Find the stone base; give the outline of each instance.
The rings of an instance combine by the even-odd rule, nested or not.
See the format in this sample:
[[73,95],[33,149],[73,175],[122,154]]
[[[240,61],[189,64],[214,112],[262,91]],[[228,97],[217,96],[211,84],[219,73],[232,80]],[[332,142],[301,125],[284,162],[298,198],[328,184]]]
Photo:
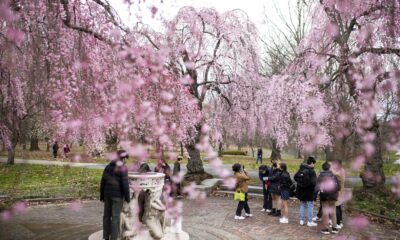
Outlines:
[[[166,233],[164,237],[160,240],[188,240],[190,239],[189,234],[185,232],[175,233],[171,232],[170,228],[168,226],[166,229]],[[90,235],[88,239],[89,240],[103,240],[103,231],[101,230]],[[148,232],[134,238],[132,239],[134,240],[153,240],[153,239]]]
[[166,233],[164,237],[160,240],[188,240],[190,239],[189,234],[183,231],[179,232],[181,233],[175,233],[170,231],[172,230],[168,227],[166,229]]

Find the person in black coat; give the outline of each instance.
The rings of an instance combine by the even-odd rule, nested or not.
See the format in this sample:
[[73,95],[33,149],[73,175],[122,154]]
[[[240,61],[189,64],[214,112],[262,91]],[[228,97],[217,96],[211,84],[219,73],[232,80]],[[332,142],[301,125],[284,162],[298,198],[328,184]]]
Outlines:
[[263,191],[264,202],[263,203],[263,207],[261,211],[264,212],[270,213],[272,209],[272,198],[270,188],[270,182],[266,180],[264,180],[264,178],[267,179],[269,175],[270,169],[265,165],[261,165],[259,168],[259,178],[262,183]]
[[322,216],[323,224],[322,222],[323,227],[321,233],[325,234],[329,234],[329,228],[328,221],[330,217],[332,220],[332,233],[336,234],[340,230],[337,228],[336,213],[336,202],[338,198],[338,194],[340,190],[340,183],[338,179],[330,169],[330,164],[326,161],[322,166],[323,170],[318,177],[317,182],[316,190],[319,192],[321,201],[322,209]]
[[287,171],[287,165],[283,162],[279,164],[279,168],[281,169],[281,173],[279,179],[279,185],[281,193],[282,211],[282,216],[280,219],[280,223],[288,223],[288,201],[290,198],[290,190],[293,184],[292,179],[291,181],[290,175]]
[[294,179],[297,183],[296,196],[300,201],[300,225],[304,225],[305,215],[305,209],[307,205],[307,213],[308,217],[307,226],[312,227],[317,226],[317,224],[313,222],[313,211],[314,195],[317,178],[314,168],[316,161],[314,157],[309,157],[306,162],[301,164],[300,168],[296,174],[295,173]]
[[281,217],[281,204],[280,197],[281,193],[279,183],[281,172],[280,168],[279,167],[279,160],[277,159],[272,159],[271,161],[272,165],[270,173],[268,177],[264,178],[265,181],[269,181],[270,183],[270,190],[272,198],[272,202],[273,206],[272,210],[269,214],[269,215]]
[[114,240],[119,239],[120,221],[120,216],[124,200],[129,203],[130,199],[128,172],[126,167],[123,161],[129,157],[125,151],[118,151],[118,158],[113,160],[108,164],[104,170],[101,181],[100,192],[100,199],[104,204],[103,227],[103,238],[107,240],[109,239]]

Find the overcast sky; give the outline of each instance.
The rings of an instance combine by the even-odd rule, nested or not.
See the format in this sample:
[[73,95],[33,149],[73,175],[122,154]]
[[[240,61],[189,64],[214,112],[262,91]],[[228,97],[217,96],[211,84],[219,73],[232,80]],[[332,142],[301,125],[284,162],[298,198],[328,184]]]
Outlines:
[[[132,1],[136,3],[129,10],[126,4],[123,4],[124,0],[112,0],[110,1],[126,25],[131,26],[138,21],[137,15],[141,16],[144,23],[151,25],[155,29],[160,30],[160,19],[170,19],[174,17],[182,6],[192,6],[197,8],[206,7],[214,7],[217,11],[222,12],[234,9],[241,9],[247,13],[252,21],[256,24],[260,32],[266,31],[265,16],[266,15],[276,24],[280,25],[281,23],[277,14],[276,7],[280,10],[285,17],[289,16],[288,4],[295,4],[296,0],[162,0],[147,0],[140,4],[136,4],[140,0]],[[153,19],[150,8],[153,6],[157,7],[158,11]]]

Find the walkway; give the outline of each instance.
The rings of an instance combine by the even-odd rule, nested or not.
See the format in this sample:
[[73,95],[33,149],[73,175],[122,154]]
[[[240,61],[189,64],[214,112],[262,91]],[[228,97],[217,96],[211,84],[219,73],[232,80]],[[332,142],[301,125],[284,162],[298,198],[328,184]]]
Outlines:
[[[250,199],[249,204],[253,211],[254,217],[239,221],[233,219],[236,204],[231,198],[217,197],[209,197],[207,201],[201,208],[191,201],[184,200],[184,230],[188,232],[192,240],[237,240],[296,239],[312,240],[313,239],[334,239],[335,235],[322,236],[315,227],[311,228],[304,226],[299,226],[297,218],[298,212],[297,203],[290,203],[290,209],[289,224],[285,225],[279,224],[277,218],[268,216],[264,213],[259,212],[259,208],[261,201],[257,199]],[[102,209],[102,204],[97,201],[89,201],[82,203],[80,212],[74,212],[70,210],[69,204],[39,206],[31,207],[29,211],[22,215],[18,215],[7,222],[0,222],[0,235],[2,240],[22,240],[26,239],[37,240],[65,240],[69,239],[80,240],[86,240],[89,235],[97,230],[101,229]],[[381,225],[374,225],[368,229],[368,234],[372,233],[380,239],[396,239],[400,238],[400,231],[387,228]],[[360,234],[346,227],[339,234],[345,236],[355,235],[360,238]]]

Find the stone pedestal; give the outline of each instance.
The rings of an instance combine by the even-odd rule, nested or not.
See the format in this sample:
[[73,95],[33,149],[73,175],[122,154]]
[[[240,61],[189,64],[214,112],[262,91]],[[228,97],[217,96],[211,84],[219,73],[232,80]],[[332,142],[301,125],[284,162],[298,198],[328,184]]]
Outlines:
[[[149,172],[144,174],[136,173],[129,173],[128,175],[130,183],[131,195],[131,199],[130,203],[124,202],[123,209],[121,213],[121,229],[120,227],[121,240],[152,240],[154,239],[169,240],[177,239],[182,240],[189,240],[189,235],[182,231],[182,219],[180,218],[167,228],[166,226],[164,213],[166,209],[161,200],[161,197],[164,184],[164,174],[160,173]],[[93,234],[89,238],[89,240],[98,240],[102,239],[102,230]]]

